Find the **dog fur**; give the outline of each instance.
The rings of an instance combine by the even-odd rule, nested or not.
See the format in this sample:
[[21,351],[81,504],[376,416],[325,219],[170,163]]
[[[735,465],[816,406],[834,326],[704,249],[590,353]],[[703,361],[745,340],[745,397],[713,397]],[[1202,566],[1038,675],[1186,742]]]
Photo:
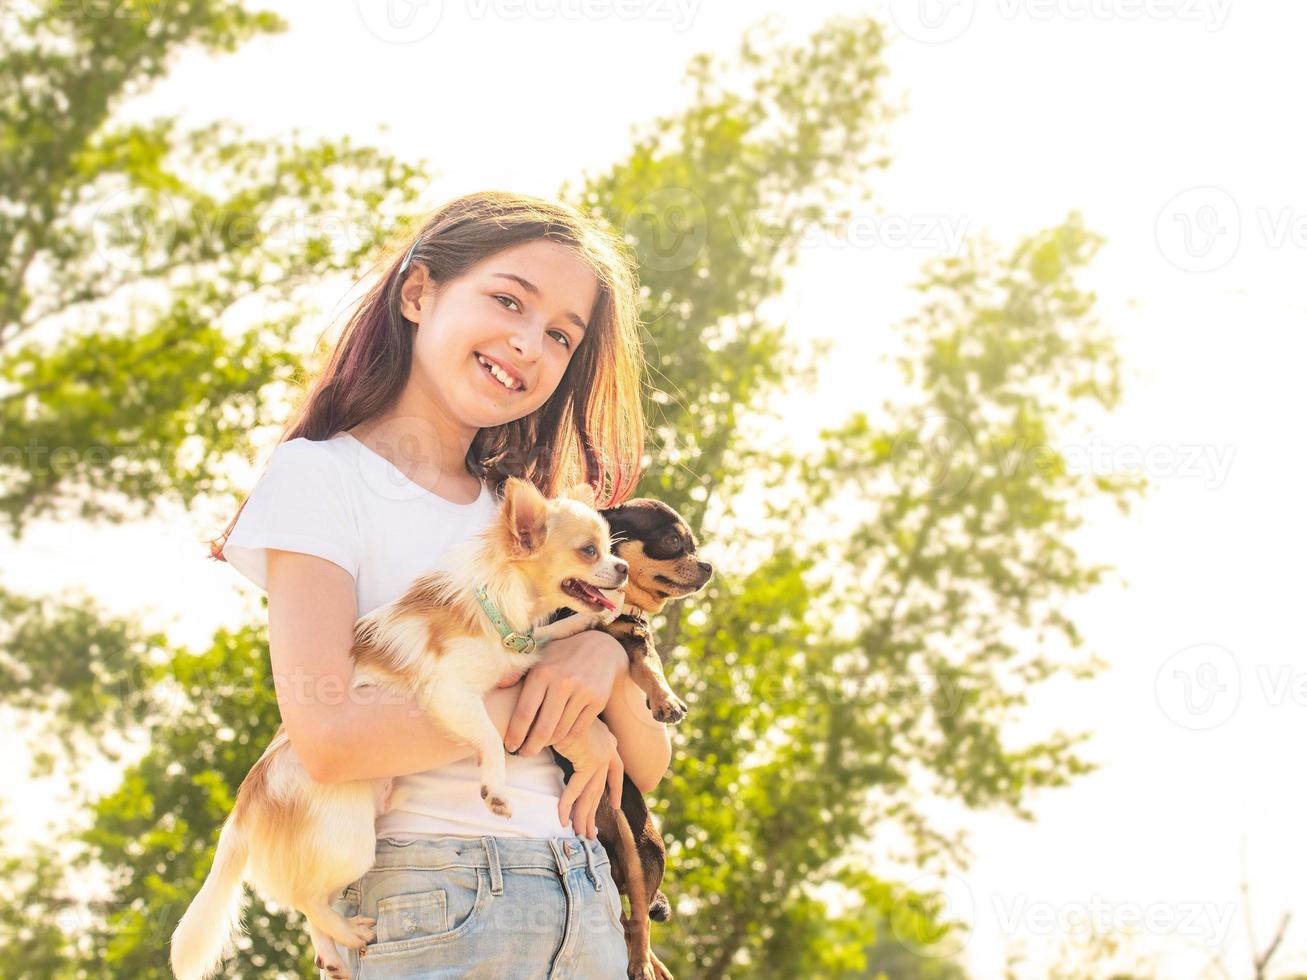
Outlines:
[[[557,639],[607,624],[620,610],[596,590],[622,588],[627,578],[625,561],[612,554],[608,524],[594,508],[594,491],[582,485],[548,501],[527,481],[511,476],[506,482],[498,518],[451,557],[453,572],[421,575],[401,597],[358,619],[351,654],[355,667],[352,687],[370,683],[413,696],[422,709],[455,737],[473,745],[481,777],[481,795],[492,812],[510,818],[502,739],[484,707],[484,696],[505,675],[535,665],[540,652],[518,653],[506,646],[476,599],[474,588],[482,583],[514,631],[534,627],[537,641]],[[375,818],[387,810],[393,779],[363,780],[324,784],[312,780],[282,725],[242,782],[232,811],[221,829],[210,873],[172,935],[170,961],[177,980],[204,980],[231,954],[241,930],[246,881],[267,901],[297,909],[306,917],[319,968],[343,980],[350,974],[334,943],[366,953],[377,920],[359,915],[348,920],[330,907],[334,896],[373,867],[375,859]],[[545,622],[561,606],[576,614],[555,622]]]
[[[686,522],[670,506],[651,498],[637,498],[617,507],[600,511],[610,526],[614,552],[627,563],[628,575],[623,613],[602,629],[617,638],[627,652],[632,680],[644,691],[652,716],[659,722],[679,723],[686,715],[686,705],[669,689],[646,617],[661,612],[666,604],[700,591],[713,575],[713,565],[696,557],[698,543]],[[667,921],[672,910],[661,886],[665,869],[665,845],[640,791],[627,776],[624,780],[620,813],[601,803],[596,819],[597,835],[609,854],[615,884],[628,900],[630,912],[623,912],[622,921],[628,949],[628,980],[672,980],[671,974],[650,948],[650,920]],[[555,751],[553,756],[569,780],[573,770],[569,760]],[[571,615],[563,611],[561,622]]]

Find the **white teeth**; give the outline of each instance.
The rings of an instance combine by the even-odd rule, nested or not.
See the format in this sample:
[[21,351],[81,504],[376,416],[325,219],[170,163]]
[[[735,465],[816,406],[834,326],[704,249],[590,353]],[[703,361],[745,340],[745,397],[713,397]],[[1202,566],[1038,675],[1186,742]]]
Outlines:
[[515,390],[519,387],[518,382],[505,372],[483,357],[478,355],[479,362],[486,366],[495,378],[511,390]]

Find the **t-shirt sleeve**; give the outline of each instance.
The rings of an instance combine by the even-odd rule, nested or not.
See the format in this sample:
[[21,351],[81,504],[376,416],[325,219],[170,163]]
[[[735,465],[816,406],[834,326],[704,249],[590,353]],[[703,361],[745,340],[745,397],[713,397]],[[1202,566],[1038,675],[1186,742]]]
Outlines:
[[323,448],[308,440],[293,440],[276,445],[264,472],[251,491],[224,546],[223,555],[232,566],[266,592],[267,586],[267,549],[272,548],[314,555],[333,562],[357,578],[360,552],[357,525],[336,460]]

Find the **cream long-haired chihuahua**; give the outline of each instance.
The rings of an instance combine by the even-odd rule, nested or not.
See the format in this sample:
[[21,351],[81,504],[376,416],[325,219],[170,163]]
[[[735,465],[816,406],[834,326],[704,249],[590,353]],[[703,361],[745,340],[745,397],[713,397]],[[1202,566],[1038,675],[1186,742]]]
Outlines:
[[[599,590],[622,590],[627,580],[627,564],[610,553],[609,527],[595,508],[594,491],[581,484],[555,499],[545,499],[530,482],[512,476],[506,481],[498,518],[451,555],[453,571],[421,575],[402,596],[357,620],[351,654],[355,667],[351,687],[370,684],[413,696],[421,709],[456,738],[473,746],[481,780],[481,795],[492,812],[510,818],[503,741],[485,709],[484,696],[504,677],[527,671],[541,657],[539,651],[510,649],[479,602],[475,590],[482,585],[508,625],[541,643],[607,624],[622,609],[621,595],[607,596]],[[348,920],[330,907],[334,896],[374,866],[376,818],[388,809],[392,779],[319,784],[308,776],[282,725],[240,785],[233,808],[220,833],[211,871],[172,935],[170,963],[178,980],[203,980],[230,954],[241,931],[247,881],[264,900],[297,909],[306,917],[318,965],[337,978],[349,973],[333,943],[358,950],[374,939],[374,919],[360,915]],[[535,629],[561,606],[581,613]]]

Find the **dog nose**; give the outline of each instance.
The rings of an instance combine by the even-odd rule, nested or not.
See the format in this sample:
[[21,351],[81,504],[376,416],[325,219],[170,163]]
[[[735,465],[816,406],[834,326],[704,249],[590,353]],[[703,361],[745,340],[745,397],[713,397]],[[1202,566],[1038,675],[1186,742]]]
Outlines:
[[698,563],[700,570],[705,574],[711,574],[713,570],[713,566],[710,562],[699,560]]
[[625,576],[628,571],[628,563],[620,559],[614,562],[614,568],[621,574]]

